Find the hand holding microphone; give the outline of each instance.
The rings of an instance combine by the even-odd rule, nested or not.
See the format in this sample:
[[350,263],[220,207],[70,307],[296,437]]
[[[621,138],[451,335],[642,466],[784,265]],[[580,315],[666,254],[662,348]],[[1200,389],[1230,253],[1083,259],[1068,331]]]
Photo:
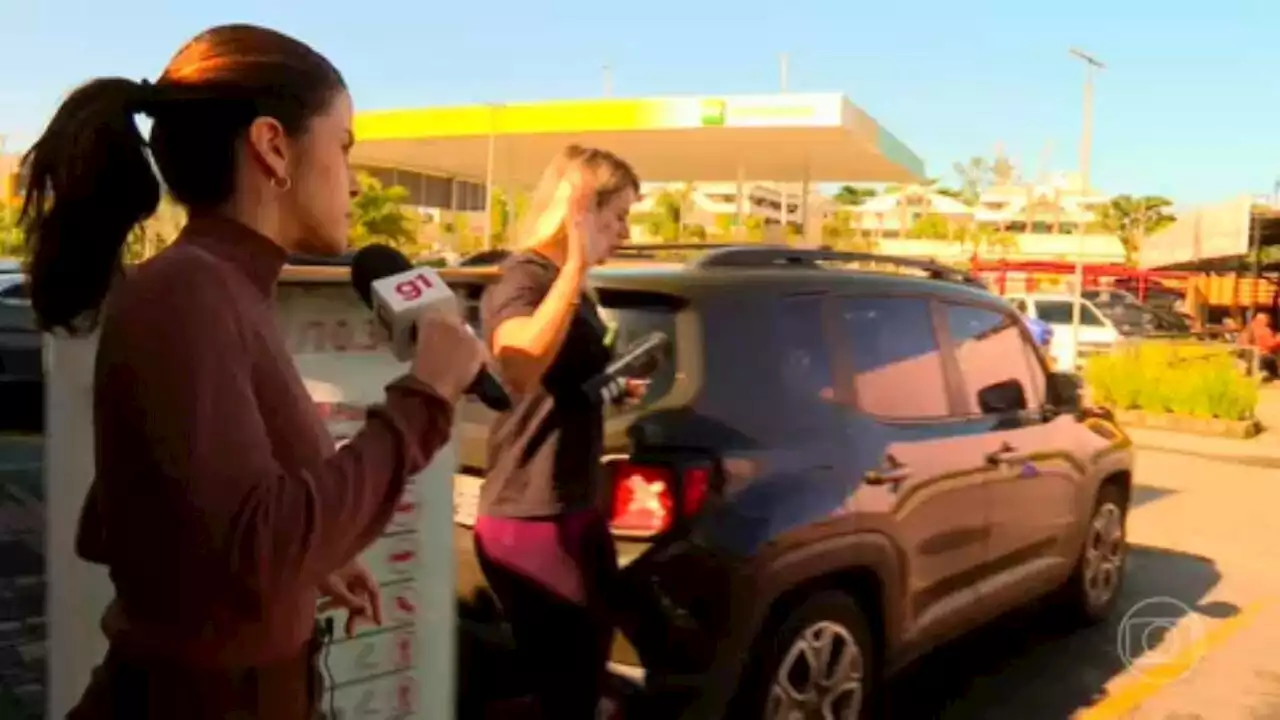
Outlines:
[[425,267],[414,267],[403,254],[385,245],[372,245],[359,250],[353,259],[351,274],[352,284],[364,303],[372,308],[379,323],[387,330],[393,355],[401,361],[410,361],[413,374],[448,400],[455,401],[464,393],[474,395],[487,406],[498,411],[510,410],[511,399],[487,367],[488,351],[462,319],[456,297],[433,269]]
[[481,375],[488,372],[486,365],[488,354],[482,343],[458,316],[429,310],[422,313],[415,324],[416,338],[410,370],[418,379],[434,388],[445,399],[455,401],[464,394],[480,394],[471,389]]

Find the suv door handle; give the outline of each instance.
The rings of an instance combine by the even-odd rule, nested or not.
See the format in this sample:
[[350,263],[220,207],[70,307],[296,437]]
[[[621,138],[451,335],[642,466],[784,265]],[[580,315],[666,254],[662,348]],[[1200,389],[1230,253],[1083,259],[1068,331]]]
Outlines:
[[911,469],[899,461],[891,454],[886,454],[882,468],[870,470],[864,473],[863,479],[866,484],[874,486],[903,482],[911,475]]
[[865,473],[863,479],[866,484],[872,486],[877,486],[902,482],[910,476],[911,472],[910,468],[904,466],[896,468],[877,470],[870,470]]
[[1015,447],[1006,442],[997,449],[986,454],[985,457],[987,464],[995,466],[1017,462],[1025,458]]

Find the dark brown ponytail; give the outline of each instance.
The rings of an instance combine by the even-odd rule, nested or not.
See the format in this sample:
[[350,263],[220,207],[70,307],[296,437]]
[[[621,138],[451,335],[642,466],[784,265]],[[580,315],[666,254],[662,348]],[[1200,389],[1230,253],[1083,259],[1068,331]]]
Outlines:
[[[255,117],[274,117],[291,136],[305,132],[311,119],[325,110],[346,85],[334,66],[312,48],[292,37],[258,26],[239,24],[212,27],[183,45],[154,85],[117,78],[99,78],[77,89],[60,106],[50,124],[24,160],[29,179],[21,220],[28,239],[32,302],[41,329],[85,330],[83,318],[91,324],[121,266],[122,250],[131,229],[154,213],[160,200],[161,180],[174,198],[191,212],[217,212],[236,192],[237,146]],[[153,118],[148,146],[134,120],[139,113]]]
[[98,309],[121,266],[122,249],[132,228],[155,212],[160,198],[160,185],[134,117],[146,101],[149,85],[121,78],[99,78],[77,89],[62,103],[43,134],[24,158],[28,182],[20,220],[28,242],[31,302],[41,329],[48,330],[58,328],[75,329],[73,322]]

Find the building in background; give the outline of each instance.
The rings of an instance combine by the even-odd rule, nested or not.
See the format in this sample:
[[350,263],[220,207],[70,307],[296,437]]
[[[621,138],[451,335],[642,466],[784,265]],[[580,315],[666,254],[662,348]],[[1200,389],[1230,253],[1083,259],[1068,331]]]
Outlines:
[[981,225],[1007,232],[1043,235],[1074,234],[1087,233],[1095,218],[1095,210],[1109,202],[1108,196],[1085,192],[1076,173],[1065,173],[1044,184],[1010,184],[994,186],[982,191],[975,209],[975,220]]
[[984,189],[973,204],[966,203],[953,193],[932,185],[911,185],[894,187],[857,205],[840,206],[836,211],[837,222],[845,234],[889,254],[957,260],[976,255],[1021,260],[1073,260],[1080,253],[1088,263],[1125,262],[1124,246],[1116,236],[1094,231],[1095,210],[1111,201],[1109,197],[1084,193],[1076,176],[1066,173],[1045,183],[1004,183]]
[[447,238],[464,233],[477,237],[483,236],[486,201],[486,190],[484,184],[435,173],[411,170],[358,165],[353,169],[367,174],[376,179],[385,187],[402,187],[408,194],[406,205],[423,221],[419,227],[419,241],[429,246]]
[[672,237],[664,238],[653,220],[656,214],[671,213],[678,215],[679,225],[676,235],[684,239],[695,239],[702,236],[719,241],[730,240],[740,214],[744,225],[758,236],[752,239],[774,242],[800,242],[800,235],[816,242],[823,223],[836,207],[828,197],[812,188],[806,203],[799,189],[788,184],[757,181],[743,183],[740,197],[737,182],[651,183],[643,186],[641,198],[632,209],[632,236],[638,242],[676,239]]

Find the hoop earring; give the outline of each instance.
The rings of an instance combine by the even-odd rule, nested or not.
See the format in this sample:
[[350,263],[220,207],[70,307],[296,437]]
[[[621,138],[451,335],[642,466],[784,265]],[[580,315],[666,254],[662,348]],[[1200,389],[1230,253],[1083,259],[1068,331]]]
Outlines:
[[286,192],[291,189],[292,185],[291,177],[283,176],[281,177],[273,178],[271,182],[276,189],[282,192]]

